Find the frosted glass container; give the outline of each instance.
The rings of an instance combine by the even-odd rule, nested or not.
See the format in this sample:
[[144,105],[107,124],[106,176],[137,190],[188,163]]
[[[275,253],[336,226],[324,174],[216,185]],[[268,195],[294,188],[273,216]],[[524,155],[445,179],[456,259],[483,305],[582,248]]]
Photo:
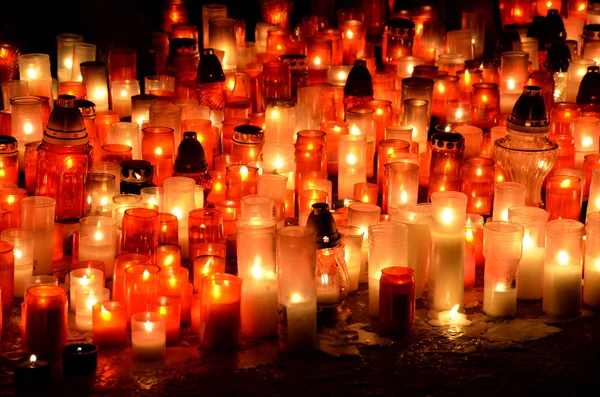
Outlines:
[[82,77],[80,68],[80,64],[84,62],[95,61],[96,59],[96,45],[87,43],[74,43],[73,48],[73,55],[71,81],[82,81]]
[[367,137],[363,135],[341,135],[338,140],[338,198],[349,198],[353,197],[354,184],[366,182],[367,170]]
[[523,185],[513,182],[502,182],[496,184],[494,188],[494,201],[492,217],[494,221],[508,221],[508,212],[509,208],[519,206],[524,206],[526,198],[526,189]]

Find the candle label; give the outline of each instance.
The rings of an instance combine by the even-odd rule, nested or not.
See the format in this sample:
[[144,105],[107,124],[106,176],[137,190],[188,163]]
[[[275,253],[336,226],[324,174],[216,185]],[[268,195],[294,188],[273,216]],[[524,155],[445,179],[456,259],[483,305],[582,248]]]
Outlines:
[[392,321],[406,321],[409,317],[409,300],[408,295],[400,294],[392,294]]

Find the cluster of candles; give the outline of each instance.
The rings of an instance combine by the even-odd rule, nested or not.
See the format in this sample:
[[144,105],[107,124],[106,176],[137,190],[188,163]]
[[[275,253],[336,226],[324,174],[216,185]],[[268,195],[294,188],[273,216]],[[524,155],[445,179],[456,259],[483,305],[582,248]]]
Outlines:
[[[524,37],[500,55],[501,65],[481,61],[485,31],[481,14],[463,13],[462,29],[445,33],[433,7],[382,15],[340,8],[337,27],[329,27],[326,18],[310,14],[293,32],[289,25],[291,1],[267,0],[254,44],[245,43],[243,22],[228,18],[226,5],[203,5],[203,50],[200,55],[199,27],[188,23],[183,4],[167,4],[162,15],[162,31],[153,36],[157,74],[137,81],[135,49],[110,48],[107,64],[96,60],[96,47],[74,34],[58,35],[58,91],[54,93],[48,54],[20,54],[14,46],[0,44],[0,73],[5,110],[0,111],[0,283],[3,308],[10,309],[14,297],[23,297],[21,323],[24,347],[32,356],[19,365],[16,377],[39,371],[50,360],[87,360],[93,370],[98,349],[127,346],[130,339],[135,360],[159,360],[180,337],[181,327],[191,327],[207,350],[234,350],[240,335],[257,338],[278,336],[281,351],[309,351],[317,348],[317,325],[328,321],[316,312],[350,316],[343,300],[362,283],[368,283],[370,315],[378,318],[382,333],[401,333],[413,328],[416,301],[426,290],[438,317],[432,323],[468,325],[462,313],[464,290],[476,285],[476,272],[485,265],[483,311],[491,316],[515,316],[517,301],[542,299],[545,314],[571,317],[581,310],[583,265],[585,269],[583,302],[600,307],[600,108],[582,100],[581,80],[598,73],[599,45],[588,36],[572,51],[568,73],[538,61],[538,45]],[[548,143],[552,157],[533,157],[535,173],[515,172],[503,151],[518,125],[542,129],[538,139]],[[576,7],[564,20],[565,38],[578,40],[598,16]],[[506,23],[526,23],[531,10],[517,1],[502,1],[501,13]],[[520,121],[519,105],[539,97],[550,115]],[[94,345],[67,345],[69,314],[80,331],[91,331]],[[376,69],[373,38],[381,40],[384,70]],[[334,222],[326,234],[315,225],[317,216]],[[550,19],[559,12],[539,4],[535,12]],[[585,225],[579,222],[584,202],[588,203]],[[541,78],[537,68],[552,72],[550,80]],[[286,218],[297,218],[298,226],[286,226]],[[535,156],[543,149],[527,148]]]

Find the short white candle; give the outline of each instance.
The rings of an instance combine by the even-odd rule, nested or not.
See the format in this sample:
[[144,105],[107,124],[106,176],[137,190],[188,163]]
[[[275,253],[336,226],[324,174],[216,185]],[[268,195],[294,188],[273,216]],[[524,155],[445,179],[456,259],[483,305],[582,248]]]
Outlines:
[[335,275],[322,274],[319,276],[317,276],[316,293],[317,291],[317,301],[319,305],[329,305],[338,303],[340,301],[339,282],[339,274]]
[[287,321],[287,344],[293,350],[311,350],[315,345],[316,332],[317,328],[316,314],[317,306],[316,301],[302,301],[302,296],[293,296],[289,303],[284,308]]
[[511,317],[516,314],[517,302],[517,289],[514,288],[510,289],[505,289],[503,284],[499,284],[495,287],[491,288],[484,288],[484,311],[488,316],[503,317]]
[[110,292],[109,288],[99,287],[92,287],[90,288],[80,289],[76,290],[76,298],[77,303],[76,318],[76,326],[78,330],[85,331],[92,331],[92,308],[96,303],[101,302],[108,301]]
[[70,307],[71,311],[76,311],[76,306],[77,302],[76,298],[78,289],[86,289],[94,287],[104,287],[104,277],[103,273],[100,269],[88,268],[79,268],[81,269],[76,269],[70,272]]
[[151,361],[162,360],[166,354],[166,322],[165,318],[157,313],[147,312],[141,312],[132,316],[131,321],[132,354],[134,359],[144,361]]

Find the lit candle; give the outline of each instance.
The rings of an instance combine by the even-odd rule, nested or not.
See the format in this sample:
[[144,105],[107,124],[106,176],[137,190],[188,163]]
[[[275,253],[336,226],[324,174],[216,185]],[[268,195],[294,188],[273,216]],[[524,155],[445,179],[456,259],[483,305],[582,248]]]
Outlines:
[[[189,258],[195,258],[202,255],[220,255],[225,258],[224,246],[225,244],[225,239],[223,225],[223,214],[219,211],[215,209],[197,209],[190,212],[189,217]],[[222,255],[218,253],[222,251]],[[217,247],[219,252],[216,251]]]
[[218,273],[210,275],[203,285],[201,317],[200,338],[203,348],[211,350],[235,350],[238,346],[238,338],[240,327],[240,306],[242,283],[242,279],[235,276],[223,273]]
[[566,219],[579,220],[580,216],[581,202],[581,195],[582,191],[581,182],[579,178],[572,176],[555,175],[548,178],[546,186],[546,201],[545,203],[549,221],[556,219]]
[[339,137],[338,180],[338,197],[343,198],[349,198],[353,196],[353,190],[356,183],[366,182],[366,155],[367,137],[363,135],[344,135]]
[[545,241],[545,227],[548,215],[546,211],[540,208],[519,206],[509,208],[508,213],[508,221],[524,225],[523,248],[523,253],[519,265],[517,284],[517,298],[521,300],[536,300],[542,297],[544,271]]
[[128,318],[131,319],[132,315],[145,311],[150,300],[157,295],[160,284],[160,268],[155,265],[151,265],[133,264],[125,269],[125,301],[127,305]]
[[157,265],[161,267],[161,270],[165,270],[165,268],[171,268],[169,267],[177,268],[181,266],[181,256],[180,254],[181,248],[178,244],[168,243],[159,243],[157,251]]
[[508,209],[512,207],[525,205],[526,188],[522,185],[514,182],[501,182],[495,184],[494,191],[494,197],[493,204],[494,202],[492,217],[494,221],[508,221]]
[[80,219],[79,248],[79,261],[96,260],[100,261],[104,264],[108,278],[112,278],[114,260],[116,253],[117,225],[117,221],[111,218],[94,216]]
[[493,221],[484,224],[484,256],[486,260],[486,270],[484,278],[484,303],[483,309],[486,315],[504,317],[516,315],[517,299],[516,278],[520,258],[521,260],[524,231],[524,227],[516,223],[500,221]]
[[273,336],[277,333],[278,318],[277,313],[277,283],[275,263],[275,238],[276,222],[272,220],[262,220],[238,221],[236,225],[238,274],[244,281],[242,286],[241,309],[241,331],[243,335],[257,338]]
[[166,354],[166,323],[165,318],[157,313],[149,312],[141,312],[131,316],[131,324],[132,354],[134,359],[144,361],[151,361],[162,360]]
[[14,255],[14,297],[23,297],[25,292],[24,287],[24,281],[26,277],[31,277],[33,270],[33,252],[34,234],[32,231],[24,229],[6,229],[1,232],[0,236],[1,240],[6,242],[14,247],[13,253]]
[[438,312],[437,318],[432,319],[428,322],[429,324],[437,327],[446,325],[453,326],[467,326],[471,325],[471,321],[467,319],[466,315],[462,313],[458,312],[460,306],[456,303],[450,310]]
[[52,379],[51,370],[51,366],[49,362],[44,360],[40,360],[35,354],[31,354],[30,356],[19,361],[16,365],[14,370],[15,372],[14,378],[15,386],[18,392],[39,392],[45,390],[51,383]]
[[339,26],[342,31],[343,62],[346,65],[352,64],[357,57],[361,54],[364,49],[366,42],[366,35],[365,26],[362,21],[354,20],[348,20],[340,23]]
[[92,287],[82,288],[75,291],[76,301],[77,301],[76,308],[76,326],[78,330],[85,331],[92,331],[93,317],[93,307],[96,303],[101,302],[108,301],[109,299],[110,290],[107,288],[99,286],[94,286]]
[[368,238],[369,234],[369,227],[379,221],[381,210],[376,204],[352,203],[343,209],[346,210],[348,214],[348,225],[360,228],[363,231],[364,235],[360,276],[360,282],[368,282],[367,269],[367,263],[369,242]]
[[93,340],[94,344],[104,347],[122,347],[126,345],[127,341],[127,312],[125,304],[117,301],[106,301],[96,303],[93,307],[92,312]]
[[166,344],[171,345],[179,341],[180,337],[181,309],[181,303],[180,298],[165,296],[156,296],[149,301],[149,309],[163,318],[166,324]]
[[225,273],[225,261],[224,257],[213,255],[202,255],[194,258],[194,266],[193,270],[194,274],[193,283],[193,291],[195,295],[201,293],[201,283],[202,277],[208,275],[216,273]]
[[452,192],[434,192],[432,196],[432,214],[430,268],[429,278],[435,311],[448,310],[457,304],[462,307],[464,294],[464,229],[466,221],[466,210],[467,198],[464,193]]
[[461,191],[466,194],[468,198],[467,209],[468,213],[483,214],[488,214],[491,212],[494,184],[494,161],[490,159],[482,157],[468,157],[463,161]]
[[92,268],[79,268],[81,269],[76,269],[70,272],[70,311],[76,311],[77,298],[78,290],[85,289],[96,287],[104,287],[104,274],[101,270]]
[[543,312],[552,316],[575,316],[580,315],[582,287],[582,260],[583,238],[585,231],[585,226],[579,222],[572,220],[563,220],[559,219],[548,222],[546,226],[546,245],[543,294]]

